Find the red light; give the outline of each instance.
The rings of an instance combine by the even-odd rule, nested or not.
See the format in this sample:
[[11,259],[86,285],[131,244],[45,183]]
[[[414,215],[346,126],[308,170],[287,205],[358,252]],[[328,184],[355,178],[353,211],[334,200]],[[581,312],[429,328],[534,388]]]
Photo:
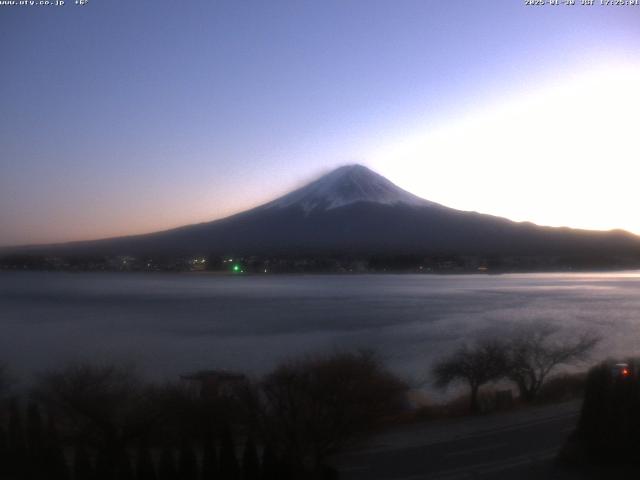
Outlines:
[[622,375],[625,376],[629,375],[629,373],[630,373],[628,369],[624,368],[622,371]]

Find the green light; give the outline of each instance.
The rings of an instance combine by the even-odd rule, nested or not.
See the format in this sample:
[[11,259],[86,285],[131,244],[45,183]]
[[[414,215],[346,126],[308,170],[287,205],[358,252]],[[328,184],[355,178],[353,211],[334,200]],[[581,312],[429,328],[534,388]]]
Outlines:
[[233,266],[233,271],[235,272],[239,272],[240,270],[240,266],[236,264],[236,265]]

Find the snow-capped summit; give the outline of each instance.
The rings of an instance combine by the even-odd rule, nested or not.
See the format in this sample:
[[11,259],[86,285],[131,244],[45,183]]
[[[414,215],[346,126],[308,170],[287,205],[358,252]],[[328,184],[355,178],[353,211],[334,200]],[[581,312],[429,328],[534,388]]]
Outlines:
[[264,208],[285,208],[295,206],[307,212],[328,210],[359,202],[365,202],[389,205],[435,206],[439,205],[416,196],[402,189],[380,175],[361,165],[356,164],[341,167],[302,187],[265,205]]

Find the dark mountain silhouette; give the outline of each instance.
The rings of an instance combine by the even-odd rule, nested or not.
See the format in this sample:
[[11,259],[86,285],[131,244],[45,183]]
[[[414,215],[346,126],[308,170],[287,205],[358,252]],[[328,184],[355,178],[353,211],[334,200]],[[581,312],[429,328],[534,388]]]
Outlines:
[[353,165],[339,168],[307,185],[260,207],[218,220],[150,234],[49,246],[25,247],[23,251],[66,254],[155,255],[225,254],[230,253],[247,255],[374,254],[432,254],[550,256],[595,256],[640,258],[640,238],[622,230],[603,232],[538,226],[531,223],[520,223],[489,215],[456,210],[422,199],[403,190],[383,177],[360,165]]

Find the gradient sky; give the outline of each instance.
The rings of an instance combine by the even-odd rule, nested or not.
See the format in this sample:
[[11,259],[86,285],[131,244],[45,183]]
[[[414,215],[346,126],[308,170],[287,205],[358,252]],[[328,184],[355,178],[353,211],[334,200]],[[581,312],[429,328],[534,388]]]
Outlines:
[[186,0],[156,1],[91,0],[81,8],[68,1],[65,7],[0,7],[0,116],[0,245],[60,241],[145,232],[221,217],[263,203],[338,165],[364,163],[414,193],[445,205],[547,224],[604,229],[618,227],[640,233],[640,192],[637,181],[640,90],[640,7],[524,6],[524,1],[335,0],[245,1]]

